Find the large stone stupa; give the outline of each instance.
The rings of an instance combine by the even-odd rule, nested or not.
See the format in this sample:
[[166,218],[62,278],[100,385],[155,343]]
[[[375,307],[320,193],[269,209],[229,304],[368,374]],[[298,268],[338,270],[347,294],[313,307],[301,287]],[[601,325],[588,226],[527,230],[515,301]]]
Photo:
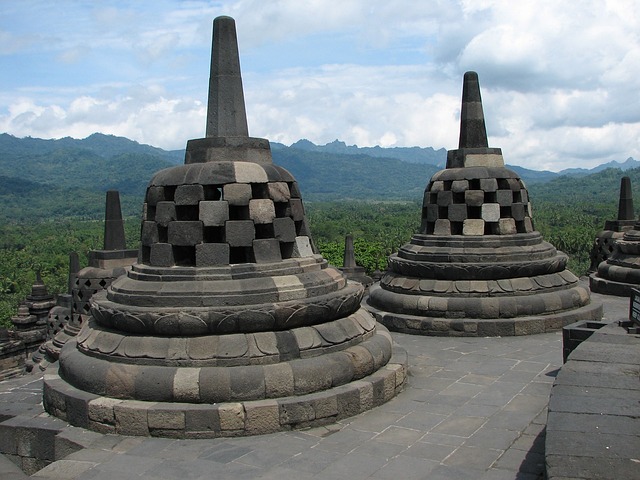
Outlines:
[[477,74],[468,71],[464,77],[459,148],[448,152],[446,168],[434,174],[425,191],[420,232],[390,257],[388,270],[379,283],[371,287],[366,307],[382,323],[390,329],[408,333],[427,335],[486,336],[521,335],[551,331],[578,320],[599,319],[602,314],[602,304],[591,304],[589,292],[566,267],[567,256],[545,241],[534,228],[527,189],[516,173],[506,168],[500,148],[489,148]]
[[139,261],[106,290],[92,295],[90,318],[60,352],[59,374],[45,375],[44,408],[76,426],[122,434],[198,438],[264,433],[332,422],[361,412],[389,400],[402,388],[406,374],[406,354],[399,350],[394,358],[391,336],[360,304],[365,288],[349,281],[314,251],[297,182],[288,171],[273,164],[268,140],[248,136],[235,26],[231,17],[215,19],[206,138],[188,141],[184,165],[160,171],[152,178],[146,193]]

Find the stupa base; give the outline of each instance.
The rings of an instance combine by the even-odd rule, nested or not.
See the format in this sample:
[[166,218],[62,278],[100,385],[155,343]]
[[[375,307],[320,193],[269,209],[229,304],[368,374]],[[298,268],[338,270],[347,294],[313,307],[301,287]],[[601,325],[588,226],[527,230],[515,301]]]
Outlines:
[[623,297],[630,297],[633,289],[640,289],[640,285],[636,284],[620,282],[615,281],[598,277],[596,273],[592,273],[589,277],[590,288],[592,292],[608,295],[611,295]]
[[601,303],[593,303],[571,310],[545,315],[536,315],[519,317],[490,319],[429,317],[382,311],[366,303],[366,298],[362,305],[382,324],[390,330],[407,334],[433,336],[470,337],[513,336],[537,334],[560,330],[565,326],[580,320],[596,321],[602,318],[603,308]]
[[126,435],[178,438],[209,438],[257,435],[329,424],[344,418],[356,415],[387,402],[402,390],[407,376],[407,355],[404,349],[394,345],[392,357],[386,365],[375,372],[359,380],[326,390],[304,395],[259,400],[202,404],[170,402],[153,402],[117,399],[85,392],[70,385],[56,373],[47,373],[44,377],[44,406],[49,413],[68,422],[72,425],[103,433]]

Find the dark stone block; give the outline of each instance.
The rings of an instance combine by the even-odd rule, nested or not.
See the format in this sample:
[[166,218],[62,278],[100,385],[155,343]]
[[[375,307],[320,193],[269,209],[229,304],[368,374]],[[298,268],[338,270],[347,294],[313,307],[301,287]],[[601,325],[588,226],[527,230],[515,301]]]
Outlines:
[[230,246],[226,243],[205,243],[196,245],[196,267],[203,267],[229,264],[230,258]]
[[448,218],[450,222],[462,222],[467,219],[467,204],[452,204],[448,206]]
[[230,382],[230,369],[223,367],[213,367],[209,368],[202,368],[199,377],[199,383],[200,399],[204,402],[210,403],[227,402],[232,400]]
[[438,218],[438,213],[439,209],[437,205],[431,204],[427,204],[425,209],[426,211],[426,220],[430,222],[435,222]]
[[205,199],[203,186],[198,184],[192,185],[181,185],[177,187],[175,192],[174,201],[176,205],[198,205],[199,202]]
[[295,241],[296,237],[296,230],[294,221],[290,218],[286,217],[287,218],[276,218],[273,223],[274,229],[274,233],[275,237],[281,242],[291,243]]
[[167,202],[163,201],[158,203],[156,207],[155,221],[160,225],[166,227],[170,221],[176,221],[176,213],[175,204],[172,202]]
[[513,202],[513,192],[510,190],[498,190],[496,193],[496,199],[500,206],[510,206]]
[[165,267],[169,267],[174,265],[174,262],[172,245],[167,243],[156,243],[151,245],[150,256],[150,264],[154,266]]
[[481,190],[467,190],[465,193],[465,203],[470,206],[481,206],[484,202],[484,192]]
[[449,191],[446,191],[442,190],[444,191],[439,191],[437,195],[437,205],[440,206],[447,206],[453,203],[453,192]]
[[168,243],[169,243],[175,246],[191,246],[199,244],[203,241],[203,224],[199,221],[175,221],[168,224]]
[[480,189],[483,191],[488,193],[495,192],[498,188],[497,180],[494,178],[483,178],[481,179],[480,180]]
[[[176,372],[175,368],[154,366],[146,366],[143,368],[137,369],[137,373],[134,378],[134,386],[135,398],[139,400],[168,402],[173,401],[173,380]],[[136,341],[135,337],[128,337],[129,342]]]
[[220,432],[220,421],[218,409],[211,405],[190,405],[188,409],[185,410],[185,430],[189,432],[204,432],[202,431],[216,432]]
[[159,241],[158,228],[156,222],[145,221],[142,222],[141,237],[141,243],[146,246],[149,246]]
[[229,205],[227,201],[202,201],[199,205],[199,218],[203,223],[204,226],[224,226],[226,221],[229,220]]
[[525,216],[525,209],[523,204],[521,203],[515,203],[511,206],[511,210],[512,216],[516,221],[520,221],[524,220]]
[[251,247],[255,238],[255,227],[253,221],[249,220],[230,220],[225,223],[225,237],[228,244],[232,247]]
[[229,205],[238,206],[248,206],[250,201],[252,197],[252,193],[251,186],[248,184],[233,183],[235,184],[230,184],[224,185],[223,190],[223,200],[227,201]]
[[253,251],[256,264],[257,263],[269,263],[282,261],[282,257],[280,247],[280,242],[275,238],[273,239],[258,239],[253,241]]
[[317,391],[325,390],[331,387],[332,383],[332,379],[327,368],[327,360],[321,356],[308,359],[302,359],[290,362],[293,373],[294,381],[294,391],[295,395],[302,395]]
[[293,198],[289,200],[289,204],[291,211],[291,215],[294,221],[300,221],[304,219],[304,209],[303,204],[301,199],[297,198]]
[[164,189],[163,187],[155,186],[150,186],[147,190],[146,199],[146,203],[151,206],[155,206],[157,203],[165,200]]
[[246,366],[230,367],[230,387],[232,399],[236,401],[261,399],[265,398],[265,376],[262,366]]

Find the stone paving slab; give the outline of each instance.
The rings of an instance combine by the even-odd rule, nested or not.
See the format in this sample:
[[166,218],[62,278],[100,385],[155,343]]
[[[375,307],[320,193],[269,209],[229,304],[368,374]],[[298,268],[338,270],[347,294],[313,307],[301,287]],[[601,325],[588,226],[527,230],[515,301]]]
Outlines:
[[[67,454],[33,474],[33,478],[57,480],[64,479],[203,479],[207,478],[244,479],[416,479],[541,480],[544,474],[544,451],[549,393],[562,361],[562,334],[558,332],[521,337],[489,338],[436,338],[393,333],[392,338],[408,351],[410,376],[404,391],[387,403],[365,413],[322,427],[250,437],[194,440],[135,437],[89,432],[79,428],[55,425],[61,431],[56,436],[57,444],[67,446]],[[50,417],[43,411],[40,398],[42,383],[40,378],[23,377],[0,383],[0,423],[18,416],[46,423]],[[616,297],[618,304],[605,305],[605,315],[610,322],[625,317],[628,307]],[[5,460],[19,462],[19,456],[4,455]]]

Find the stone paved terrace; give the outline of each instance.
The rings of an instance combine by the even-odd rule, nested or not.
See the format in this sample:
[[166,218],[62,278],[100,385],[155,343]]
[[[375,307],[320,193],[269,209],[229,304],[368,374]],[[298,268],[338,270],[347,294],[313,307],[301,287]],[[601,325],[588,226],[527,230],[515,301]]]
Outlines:
[[[408,385],[401,394],[384,405],[357,416],[326,427],[251,437],[208,440],[182,440],[104,435],[72,427],[43,413],[40,397],[41,380],[33,376],[2,382],[0,389],[0,448],[14,448],[15,453],[0,457],[0,479],[26,478],[11,462],[20,462],[18,454],[58,460],[38,471],[46,462],[25,458],[23,466],[38,479],[197,479],[202,478],[239,479],[408,479],[508,479],[531,480],[543,478],[545,430],[549,392],[562,361],[562,336],[559,332],[521,337],[489,338],[440,338],[393,334],[393,339],[408,350],[410,370]],[[605,300],[605,321],[613,321],[626,317],[629,300],[596,295],[593,300]]]

